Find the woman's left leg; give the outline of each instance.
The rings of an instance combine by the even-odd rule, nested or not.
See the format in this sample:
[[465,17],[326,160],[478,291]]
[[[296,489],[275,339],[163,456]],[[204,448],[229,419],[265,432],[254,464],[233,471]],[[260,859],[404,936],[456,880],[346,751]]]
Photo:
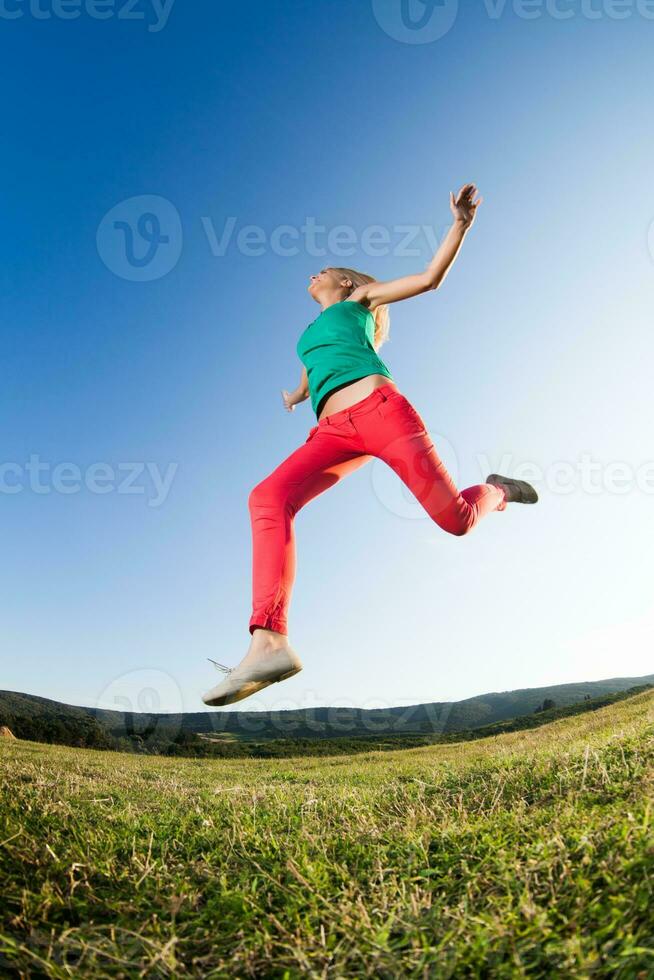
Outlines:
[[422,505],[431,518],[444,530],[456,536],[465,535],[474,528],[481,518],[494,511],[503,511],[506,507],[505,494],[503,489],[493,484],[486,483],[475,485],[459,491],[439,456],[421,417],[405,396],[398,391],[391,391],[379,404],[376,410],[358,418],[356,424],[367,452],[384,460],[398,475]]

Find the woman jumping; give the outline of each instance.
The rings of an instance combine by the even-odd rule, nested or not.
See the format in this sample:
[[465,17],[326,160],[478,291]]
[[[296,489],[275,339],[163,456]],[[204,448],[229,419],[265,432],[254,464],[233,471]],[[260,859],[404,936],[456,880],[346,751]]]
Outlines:
[[505,510],[507,502],[534,503],[539,499],[530,483],[490,473],[485,483],[459,491],[440,459],[419,413],[399,390],[377,351],[388,335],[388,305],[438,288],[450,269],[482,201],[474,184],[466,184],[455,198],[450,191],[450,207],[455,219],[446,237],[425,271],[383,283],[353,269],[328,267],[312,277],[307,291],[323,310],[301,335],[296,349],[303,366],[301,381],[295,392],[281,391],[288,412],[310,396],[317,419],[305,442],[252,490],[248,499],[253,541],[253,609],[249,624],[251,640],[247,654],[235,669],[215,664],[228,676],[202,697],[206,705],[221,706],[240,701],[273,683],[292,677],[303,667],[288,638],[288,613],[296,569],[294,518],[301,507],[376,456],[396,472],[435,523],[450,534],[464,536],[488,513]]

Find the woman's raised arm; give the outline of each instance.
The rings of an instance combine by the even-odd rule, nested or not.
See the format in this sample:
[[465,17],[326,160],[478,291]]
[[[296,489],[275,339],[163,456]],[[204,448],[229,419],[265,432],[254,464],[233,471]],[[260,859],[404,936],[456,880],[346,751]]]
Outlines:
[[379,305],[400,301],[438,288],[446,276],[459,251],[466,233],[473,223],[477,209],[483,198],[473,201],[477,191],[475,184],[465,184],[455,200],[454,195],[450,191],[450,207],[454,217],[454,221],[445,238],[424,272],[384,282],[376,281],[357,287],[348,298],[364,304],[372,311]]

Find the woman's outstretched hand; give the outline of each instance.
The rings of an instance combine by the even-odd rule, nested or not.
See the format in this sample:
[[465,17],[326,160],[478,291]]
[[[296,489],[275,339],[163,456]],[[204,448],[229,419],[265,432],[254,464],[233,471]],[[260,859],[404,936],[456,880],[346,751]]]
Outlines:
[[286,390],[281,390],[282,397],[284,405],[287,411],[293,411],[295,407],[296,402],[294,400],[294,393],[291,393]]
[[451,191],[450,194],[450,208],[455,219],[468,227],[471,226],[474,220],[478,206],[482,203],[483,197],[475,201],[473,199],[477,193],[477,189],[474,184],[470,183],[463,186],[456,199]]

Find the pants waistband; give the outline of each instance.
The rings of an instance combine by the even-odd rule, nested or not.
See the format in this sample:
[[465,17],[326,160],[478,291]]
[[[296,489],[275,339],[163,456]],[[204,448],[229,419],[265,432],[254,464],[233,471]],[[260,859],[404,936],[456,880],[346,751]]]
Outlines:
[[344,409],[331,413],[319,421],[317,425],[339,424],[351,418],[367,414],[375,409],[379,403],[387,400],[390,393],[399,391],[395,383],[387,383],[376,388],[367,396]]

